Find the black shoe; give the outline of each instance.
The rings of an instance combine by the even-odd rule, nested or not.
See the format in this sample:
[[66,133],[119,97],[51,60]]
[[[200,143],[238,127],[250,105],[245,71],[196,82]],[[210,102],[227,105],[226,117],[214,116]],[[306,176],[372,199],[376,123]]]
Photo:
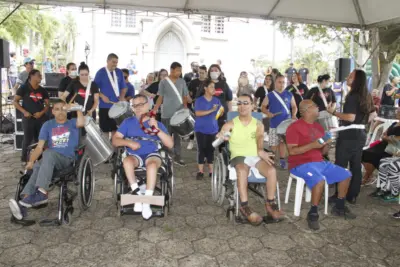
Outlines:
[[174,163],[180,166],[185,167],[186,165],[184,161],[179,157],[175,157],[174,159]]
[[400,211],[398,212],[393,214],[392,217],[395,219],[400,219]]
[[139,195],[140,193],[140,188],[139,187],[134,190],[130,190],[129,193],[129,194],[134,195]]
[[347,202],[350,204],[355,205],[357,201],[356,202],[356,197],[352,198],[346,198]]
[[196,176],[197,181],[198,180],[202,180],[204,177],[204,173],[198,172]]
[[335,205],[332,207],[331,214],[335,216],[343,217],[347,220],[355,219],[357,216],[353,213],[346,207],[344,209],[340,209],[335,206],[337,205]]
[[335,204],[337,200],[338,199],[336,194],[333,195],[328,198],[328,203],[331,204]]
[[311,230],[319,230],[320,228],[319,221],[319,217],[318,213],[308,213],[307,218],[308,225]]
[[374,192],[369,194],[370,197],[372,197],[376,198],[381,196],[384,192],[384,191],[379,188],[377,188]]

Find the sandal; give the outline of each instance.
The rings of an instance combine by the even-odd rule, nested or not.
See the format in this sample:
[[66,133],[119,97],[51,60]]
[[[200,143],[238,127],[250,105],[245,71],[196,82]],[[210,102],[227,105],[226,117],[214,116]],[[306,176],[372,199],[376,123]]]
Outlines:
[[263,218],[258,214],[252,210],[248,205],[240,207],[240,211],[243,216],[248,220],[248,222],[254,226],[258,226],[259,225],[263,222]]

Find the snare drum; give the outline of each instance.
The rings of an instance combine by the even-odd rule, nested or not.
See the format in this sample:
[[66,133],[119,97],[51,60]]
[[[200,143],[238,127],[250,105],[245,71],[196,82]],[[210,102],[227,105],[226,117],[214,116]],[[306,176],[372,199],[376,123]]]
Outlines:
[[385,105],[382,105],[380,108],[378,113],[378,117],[386,119],[394,120],[396,119],[397,107]]
[[170,120],[171,129],[180,136],[182,137],[186,137],[191,135],[194,131],[194,127],[195,121],[189,109],[181,109],[174,113]]
[[288,119],[283,121],[278,125],[277,130],[277,134],[285,143],[286,139],[286,133],[287,129],[292,123],[296,121],[297,120],[290,119]]
[[[331,114],[326,111],[321,111],[320,113],[319,111],[319,116],[317,122],[323,127],[326,132],[330,131],[331,129],[338,128],[339,126],[338,120],[336,116],[332,116]],[[332,133],[332,137],[336,137],[336,133]]]
[[133,116],[133,113],[130,106],[129,102],[124,101],[120,101],[112,106],[109,111],[108,114],[110,118],[115,120],[118,126],[121,125],[124,120]]

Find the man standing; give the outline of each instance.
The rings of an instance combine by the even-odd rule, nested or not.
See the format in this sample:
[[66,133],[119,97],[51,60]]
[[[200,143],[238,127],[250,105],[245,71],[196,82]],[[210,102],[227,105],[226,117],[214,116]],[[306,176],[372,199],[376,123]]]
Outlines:
[[287,68],[285,72],[285,76],[287,79],[287,83],[290,84],[292,79],[292,75],[298,71],[292,66],[295,64],[291,63],[290,64],[289,68]]
[[188,86],[191,81],[199,77],[199,64],[196,62],[192,62],[191,64],[192,72],[187,73],[184,75],[184,79],[187,85]]
[[117,68],[118,62],[118,56],[112,53],[107,56],[107,66],[102,68],[97,72],[94,80],[99,87],[100,91],[100,103],[99,107],[100,127],[103,132],[107,134],[111,132],[113,136],[117,128],[116,122],[108,116],[109,109],[111,108],[113,102],[125,101],[125,96],[127,88],[123,74],[121,70]]
[[18,76],[17,80],[14,86],[14,91],[16,91],[21,85],[26,83],[28,79],[29,75],[29,72],[34,69],[34,64],[35,60],[34,59],[26,58],[24,61],[25,70],[21,72]]
[[173,135],[174,141],[174,159],[175,163],[181,166],[186,166],[185,162],[181,158],[181,137],[171,129],[170,120],[175,112],[183,108],[187,108],[187,102],[188,90],[185,81],[180,77],[182,73],[182,68],[181,64],[177,62],[172,62],[170,69],[170,76],[159,82],[158,98],[156,104],[153,109],[153,112],[157,113],[158,110],[162,103],[161,121],[167,128],[169,133]]
[[308,85],[308,79],[309,71],[307,67],[306,69],[304,62],[303,64],[302,62],[301,67],[299,70],[300,75],[302,80],[304,84]]
[[44,69],[44,73],[52,73],[53,71],[53,63],[52,63],[50,58],[47,58],[45,62],[43,63]]
[[130,83],[129,78],[129,70],[127,69],[122,69],[122,70],[124,77],[125,82],[127,87],[127,91],[125,97],[126,101],[130,101],[135,95],[135,90],[134,86]]
[[18,74],[18,70],[16,58],[16,54],[17,53],[13,52],[11,53],[10,54],[10,66],[8,71],[9,85],[10,91],[15,85],[17,80]]

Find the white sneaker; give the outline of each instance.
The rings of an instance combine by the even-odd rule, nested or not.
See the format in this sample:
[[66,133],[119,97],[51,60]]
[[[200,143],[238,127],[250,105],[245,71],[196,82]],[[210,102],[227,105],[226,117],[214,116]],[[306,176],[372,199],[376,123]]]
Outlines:
[[135,203],[134,206],[134,210],[133,208],[134,212],[142,212],[143,208],[143,203]]
[[188,150],[192,150],[194,146],[194,142],[191,140],[190,140],[187,147]]
[[145,204],[144,206],[143,204],[142,217],[146,220],[150,219],[152,215],[152,211],[150,205],[151,204]]

